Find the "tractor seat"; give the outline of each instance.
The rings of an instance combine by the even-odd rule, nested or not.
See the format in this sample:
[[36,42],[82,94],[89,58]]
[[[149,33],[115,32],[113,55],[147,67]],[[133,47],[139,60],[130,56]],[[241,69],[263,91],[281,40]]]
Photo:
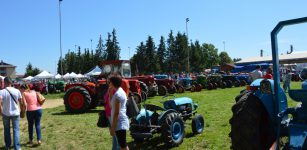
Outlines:
[[289,90],[289,94],[290,98],[292,98],[294,101],[301,102],[304,104],[305,103],[306,105],[307,101],[307,90]]
[[143,105],[145,109],[155,112],[156,111],[160,111],[158,110],[164,111],[165,109],[159,106],[151,104],[145,104]]

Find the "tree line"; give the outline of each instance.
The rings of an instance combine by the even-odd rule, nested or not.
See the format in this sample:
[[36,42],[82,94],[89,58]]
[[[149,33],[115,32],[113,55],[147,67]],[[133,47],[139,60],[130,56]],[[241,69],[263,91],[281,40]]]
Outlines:
[[80,45],[76,51],[76,52],[69,50],[68,51],[63,58],[58,60],[57,68],[57,72],[61,74],[61,63],[62,61],[63,73],[64,74],[73,72],[82,74],[86,73],[99,64],[100,61],[107,60],[116,60],[120,59],[120,49],[118,40],[117,39],[116,32],[115,28],[110,34],[108,31],[107,36],[106,43],[103,42],[101,35],[100,35],[97,46],[95,50],[91,50],[88,48],[84,48],[82,53]]
[[133,73],[138,74],[144,74],[167,73],[196,72],[200,72],[206,68],[210,68],[216,65],[224,65],[227,63],[232,63],[233,61],[229,56],[227,52],[221,51],[223,52],[218,53],[218,49],[212,44],[206,43],[200,43],[198,40],[194,41],[189,41],[187,37],[184,33],[178,32],[175,36],[172,30],[171,30],[166,40],[163,36],[160,37],[159,44],[156,46],[155,42],[150,35],[145,42],[140,42],[136,49],[136,53],[131,59],[131,64]]
[[[171,72],[175,73],[186,72],[201,72],[205,68],[210,68],[216,65],[223,65],[227,63],[231,63],[234,61],[238,61],[239,58],[231,59],[227,53],[223,51],[219,53],[217,48],[213,44],[205,43],[200,43],[198,40],[194,41],[189,41],[187,37],[184,33],[178,32],[175,35],[171,29],[167,39],[161,35],[157,46],[152,36],[148,36],[147,40],[140,42],[136,49],[136,53],[130,59],[131,63],[132,73],[137,74],[169,73]],[[115,28],[113,31],[107,34],[106,44],[105,45],[100,35],[97,46],[95,50],[91,50],[88,48],[84,48],[82,53],[80,45],[76,51],[77,52],[69,50],[62,59],[59,59],[58,63],[57,72],[61,74],[61,61],[63,65],[63,74],[72,72],[84,74],[104,60],[120,60],[120,53],[121,49],[118,42]]]

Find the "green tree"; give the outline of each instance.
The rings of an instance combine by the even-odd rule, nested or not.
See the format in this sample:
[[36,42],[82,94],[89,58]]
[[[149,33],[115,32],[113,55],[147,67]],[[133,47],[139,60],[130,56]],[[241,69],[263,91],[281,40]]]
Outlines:
[[157,63],[156,50],[155,44],[153,38],[150,36],[148,36],[148,38],[146,42],[146,47],[145,54],[146,58],[144,63],[145,63],[146,67],[145,70],[146,68],[145,72],[146,74],[150,74],[159,72],[159,64]]
[[116,30],[114,29],[113,28],[112,35],[109,33],[108,32],[108,37],[106,43],[106,59],[109,60],[119,60],[120,58],[120,49],[119,44],[117,40],[116,34]]
[[173,64],[174,62],[174,69],[178,70],[176,71],[178,72],[186,72],[188,69],[188,51],[189,53],[188,46],[188,40],[185,34],[180,34],[182,33],[178,32],[175,39],[175,55]]
[[206,69],[207,68],[210,68],[215,65],[218,65],[220,61],[219,59],[218,50],[213,44],[209,44],[205,43],[202,45],[203,53],[203,59],[207,60],[205,64]]
[[105,59],[105,54],[103,53],[105,53],[103,41],[101,35],[100,35],[97,46],[95,51],[94,62],[94,63],[98,64],[99,62]]
[[35,76],[39,74],[40,72],[41,74],[41,70],[39,68],[35,67],[33,70],[33,72],[32,76]]
[[173,35],[173,31],[171,30],[168,36],[167,43],[166,60],[167,68],[164,70],[168,72],[173,72],[175,71],[174,67],[175,65],[176,49],[175,43],[175,39]]
[[219,54],[220,63],[219,63],[221,66],[227,64],[228,63],[232,63],[232,60],[229,56],[227,52],[224,51]]
[[166,49],[165,40],[163,36],[161,36],[160,41],[157,52],[157,58],[161,71],[162,72],[166,72],[167,70],[165,65],[166,59]]
[[32,76],[33,74],[33,67],[31,63],[29,62],[26,68],[25,74],[24,77]]
[[202,62],[202,53],[201,44],[200,46],[199,41],[197,41],[194,43],[191,42],[190,53],[190,64],[191,68],[190,66],[192,72],[201,72],[204,67],[204,64]]

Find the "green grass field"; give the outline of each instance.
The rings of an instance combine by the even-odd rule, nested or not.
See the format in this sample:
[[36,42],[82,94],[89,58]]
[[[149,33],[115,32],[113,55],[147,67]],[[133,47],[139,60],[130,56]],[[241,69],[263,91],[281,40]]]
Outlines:
[[[109,130],[96,127],[96,123],[98,118],[98,111],[103,108],[98,106],[98,109],[87,112],[89,113],[72,115],[65,112],[64,106],[50,109],[45,109],[43,113],[42,124],[43,145],[36,147],[31,147],[25,144],[28,140],[26,118],[22,119],[21,126],[21,143],[23,149],[37,149],[46,150],[50,149],[84,150],[106,150],[111,149],[111,138],[109,135]],[[206,149],[219,150],[230,149],[230,139],[228,136],[230,129],[229,120],[232,115],[231,108],[234,103],[234,99],[244,87],[239,88],[221,89],[209,91],[205,90],[201,92],[192,93],[188,91],[182,94],[177,94],[174,96],[178,97],[187,96],[192,98],[195,102],[199,104],[199,108],[198,113],[204,115],[205,119],[205,129],[202,134],[194,136],[191,130],[191,121],[187,121],[185,131],[185,137],[183,143],[178,147],[172,148],[175,150],[185,150],[189,149],[202,150]],[[149,141],[139,144],[135,144],[128,133],[128,141],[130,149],[134,150],[143,149],[158,149],[160,150],[167,149],[158,134]],[[157,96],[149,99],[148,102],[161,105],[161,96]],[[292,83],[291,88],[300,88],[300,83]],[[0,147],[4,145],[3,134],[0,135]],[[0,133],[3,133],[3,127],[1,122],[0,129]],[[295,106],[295,102],[290,102],[290,106]]]

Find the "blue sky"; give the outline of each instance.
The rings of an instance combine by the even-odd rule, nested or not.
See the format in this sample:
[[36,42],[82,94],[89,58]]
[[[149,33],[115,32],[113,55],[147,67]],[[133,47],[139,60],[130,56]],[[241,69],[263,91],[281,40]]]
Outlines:
[[[130,53],[131,57],[135,51],[136,46],[142,41],[146,40],[148,35],[152,35],[157,45],[161,35],[166,37],[170,30],[185,32],[185,18],[190,18],[188,25],[188,33],[190,39],[213,44],[218,48],[220,52],[224,50],[223,41],[225,41],[225,50],[232,58],[237,57],[244,58],[258,56],[260,49],[264,49],[264,55],[271,55],[270,42],[270,33],[278,21],[307,16],[307,1],[273,0],[269,1],[265,0],[250,1],[244,0],[192,0],[114,0],[110,1],[102,0],[62,0],[62,34],[63,56],[70,49],[75,51],[75,45],[81,46],[81,48],[90,48],[92,39],[93,50],[96,46],[100,33],[105,41],[107,36],[107,32],[111,32],[114,27],[117,31],[117,34],[121,49],[121,59],[129,59],[129,47],[131,48]],[[1,0],[0,5],[0,59],[6,62],[17,66],[17,74],[24,74],[26,65],[30,62],[34,66],[55,74],[57,60],[60,56],[59,43],[59,29],[58,0]],[[306,50],[307,28],[307,24],[285,28],[279,35],[279,45],[281,53],[286,53],[292,43],[295,51],[302,51]]]

